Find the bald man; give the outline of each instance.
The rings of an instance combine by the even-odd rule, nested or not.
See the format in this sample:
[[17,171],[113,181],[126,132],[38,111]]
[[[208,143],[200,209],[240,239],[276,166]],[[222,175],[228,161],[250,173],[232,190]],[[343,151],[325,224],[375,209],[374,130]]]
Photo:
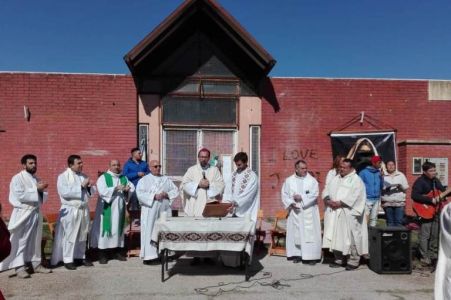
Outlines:
[[138,183],[136,190],[137,197],[141,207],[141,244],[140,257],[146,265],[158,264],[159,262],[157,249],[151,242],[151,237],[155,222],[160,216],[161,212],[166,212],[171,217],[171,206],[172,202],[179,194],[178,188],[176,186],[168,177],[161,174],[161,163],[155,159],[149,162],[150,171],[151,173],[143,177]]
[[135,188],[132,182],[129,181],[126,176],[121,175],[121,166],[119,160],[111,160],[109,166],[109,170],[101,175],[97,181],[97,185],[99,196],[96,209],[96,214],[91,232],[90,246],[93,248],[99,248],[99,264],[106,264],[109,258],[113,258],[122,261],[126,260],[122,253],[122,249],[124,246],[124,234],[125,212],[126,203],[129,199]]

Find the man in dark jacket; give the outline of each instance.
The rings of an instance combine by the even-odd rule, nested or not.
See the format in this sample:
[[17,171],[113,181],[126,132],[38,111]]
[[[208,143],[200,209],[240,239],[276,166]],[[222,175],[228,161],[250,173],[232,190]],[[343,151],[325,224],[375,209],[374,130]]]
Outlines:
[[378,213],[380,204],[381,193],[383,186],[383,181],[380,169],[381,167],[382,160],[380,156],[373,156],[371,159],[371,166],[368,166],[359,172],[359,176],[360,176],[365,185],[366,193],[366,201],[365,214],[367,218],[369,215],[369,226],[376,226],[377,221],[378,217]]
[[[122,174],[126,176],[134,185],[136,187],[140,179],[144,176],[150,173],[150,171],[147,162],[142,160],[142,154],[139,148],[137,147],[132,149],[131,150],[131,156],[128,161],[124,165]],[[129,206],[129,210],[135,211],[140,209],[138,202],[135,191],[131,196]]]
[[[445,189],[436,177],[437,173],[435,164],[430,162],[425,162],[422,166],[423,174],[417,178],[413,185],[411,197],[414,202],[430,205],[436,205],[439,200],[437,194],[435,197],[425,196],[434,190],[444,191]],[[435,214],[434,218],[428,220],[420,218],[419,250],[421,257],[421,261],[423,265],[431,265],[432,260],[437,259],[438,247],[438,222],[439,214]]]

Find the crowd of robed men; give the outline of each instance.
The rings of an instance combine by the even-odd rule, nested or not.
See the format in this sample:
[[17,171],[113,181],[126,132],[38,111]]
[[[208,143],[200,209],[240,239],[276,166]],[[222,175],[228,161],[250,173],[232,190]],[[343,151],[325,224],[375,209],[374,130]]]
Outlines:
[[[141,160],[140,148],[134,148],[122,171],[119,160],[111,160],[107,171],[100,175],[95,184],[83,171],[83,161],[79,155],[70,155],[67,160],[68,168],[57,177],[57,188],[61,203],[52,251],[51,266],[63,262],[67,269],[74,270],[79,266],[94,266],[85,256],[88,235],[90,247],[99,249],[99,263],[106,264],[111,257],[125,262],[123,254],[125,214],[126,209],[141,209],[141,242],[140,257],[145,264],[159,263],[158,247],[150,240],[155,222],[163,212],[170,214],[172,201],[181,195],[185,215],[200,217],[207,203],[221,200],[224,189],[224,182],[220,170],[215,166],[210,165],[210,151],[204,147],[198,153],[198,163],[188,169],[183,178],[179,190],[169,177],[161,175],[161,165],[156,159],[147,163]],[[281,192],[282,204],[288,210],[286,247],[287,258],[295,263],[301,262],[313,265],[321,259],[323,248],[329,249],[334,255],[335,260],[329,266],[334,268],[345,267],[347,271],[357,269],[363,256],[368,256],[368,236],[367,217],[370,217],[370,226],[374,226],[378,214],[373,212],[381,202],[386,212],[389,225],[399,225],[400,212],[387,212],[392,207],[402,207],[408,185],[404,175],[397,171],[393,161],[387,162],[387,174],[380,173],[381,158],[376,156],[371,159],[371,164],[358,175],[351,161],[338,156],[326,178],[326,183],[321,196],[325,203],[324,232],[322,237],[318,204],[319,190],[318,182],[308,171],[307,161],[299,160],[294,164],[295,172],[285,180]],[[8,226],[11,244],[11,253],[0,265],[0,271],[14,268],[18,278],[29,278],[31,273],[47,273],[52,272],[41,265],[41,248],[42,222],[41,205],[46,201],[48,184],[35,176],[37,169],[37,157],[29,154],[22,157],[23,170],[11,179],[9,201],[14,208]],[[241,152],[234,156],[235,169],[231,176],[231,197],[222,201],[231,203],[230,213],[238,217],[248,216],[256,223],[260,203],[258,177],[248,166],[247,153]],[[423,165],[423,173],[414,184],[413,200],[435,204],[440,200],[424,196],[433,188],[444,189],[436,178],[435,165],[428,162]],[[435,254],[432,226],[436,219],[420,223],[420,252],[424,260]],[[96,214],[90,229],[88,199],[98,193]],[[236,266],[236,259],[229,261],[225,256],[222,260],[225,265]],[[196,256],[192,262],[200,262]],[[367,177],[366,172],[375,175]],[[392,196],[398,193],[399,198]]]

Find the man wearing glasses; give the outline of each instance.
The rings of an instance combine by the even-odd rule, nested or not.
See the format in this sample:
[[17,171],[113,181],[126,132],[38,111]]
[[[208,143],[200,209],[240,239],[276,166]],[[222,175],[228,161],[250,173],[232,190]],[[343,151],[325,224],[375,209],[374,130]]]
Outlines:
[[140,257],[146,265],[159,264],[157,248],[151,243],[151,237],[155,222],[160,216],[161,212],[167,212],[170,216],[172,202],[179,194],[178,189],[174,183],[168,177],[161,174],[161,164],[156,159],[149,162],[150,169],[150,173],[143,177],[138,183],[136,190],[137,197],[141,206],[141,244]]

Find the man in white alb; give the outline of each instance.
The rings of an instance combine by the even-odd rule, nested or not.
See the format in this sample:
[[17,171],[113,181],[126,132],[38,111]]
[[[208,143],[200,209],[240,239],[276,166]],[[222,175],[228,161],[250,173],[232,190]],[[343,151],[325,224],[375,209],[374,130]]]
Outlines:
[[90,219],[88,203],[89,198],[95,193],[93,185],[89,177],[82,173],[83,166],[83,162],[80,156],[76,155],[70,155],[67,160],[68,164],[68,168],[58,176],[57,185],[58,194],[62,203],[58,221],[56,228],[52,254],[51,264],[55,265],[62,260],[67,270],[75,270],[78,266],[83,265],[89,267],[93,266],[92,262],[85,258],[86,245]]
[[284,207],[288,210],[287,229],[286,244],[287,258],[295,263],[303,262],[312,265],[316,264],[317,261],[321,259],[321,227],[319,211],[317,203],[319,192],[318,181],[308,173],[307,163],[303,160],[298,160],[295,164],[295,173],[286,179],[281,192],[281,196]]
[[198,159],[199,163],[189,168],[183,177],[181,186],[182,194],[182,199],[186,216],[202,216],[206,203],[217,201],[216,197],[220,196],[224,189],[224,182],[221,174],[218,168],[209,164],[210,156],[210,151],[204,147],[198,153]]
[[39,180],[35,175],[37,168],[37,159],[35,155],[31,154],[26,154],[21,159],[23,170],[13,177],[10,184],[10,188],[9,201],[14,208],[8,226],[10,233],[11,251],[9,255],[0,265],[0,271],[14,268],[18,278],[31,278],[30,274],[37,273],[51,273],[49,269],[44,268],[41,264],[42,215],[40,211],[41,206],[48,196],[45,191],[49,185],[45,182]]
[[128,180],[126,176],[121,175],[121,166],[119,160],[111,160],[109,164],[109,170],[103,173],[97,180],[97,187],[99,195],[97,204],[95,217],[93,223],[90,236],[90,248],[99,248],[99,263],[104,264],[108,263],[108,258],[112,257],[120,261],[126,261],[126,257],[122,254],[124,245],[124,231],[126,203],[130,199],[130,195],[134,192],[135,188],[132,182]]
[[323,247],[328,249],[334,253],[335,261],[328,266],[335,268],[345,266],[348,271],[354,270],[358,268],[361,255],[368,255],[368,235],[366,218],[364,216],[366,197],[365,185],[352,166],[352,161],[349,159],[344,159],[340,166],[340,174],[332,179],[327,188],[323,193],[324,200],[327,206],[324,218],[324,224]]
[[156,160],[152,160],[149,164],[151,173],[144,176],[138,183],[136,192],[141,208],[141,242],[140,257],[146,265],[158,264],[159,262],[157,249],[155,245],[151,243],[151,237],[155,222],[160,216],[164,212],[170,216],[172,212],[171,207],[172,202],[179,194],[178,189],[171,179],[161,174],[161,164]]
[[[227,202],[231,202],[233,206],[229,209],[233,214],[234,216],[241,217],[248,215],[251,220],[255,223],[257,222],[258,212],[260,205],[260,200],[258,176],[248,166],[248,155],[244,152],[240,152],[235,155],[234,160],[236,167],[236,171],[233,172],[232,177],[232,196],[231,200],[227,200]],[[225,266],[236,267],[240,265],[240,253],[221,252],[221,259]]]

